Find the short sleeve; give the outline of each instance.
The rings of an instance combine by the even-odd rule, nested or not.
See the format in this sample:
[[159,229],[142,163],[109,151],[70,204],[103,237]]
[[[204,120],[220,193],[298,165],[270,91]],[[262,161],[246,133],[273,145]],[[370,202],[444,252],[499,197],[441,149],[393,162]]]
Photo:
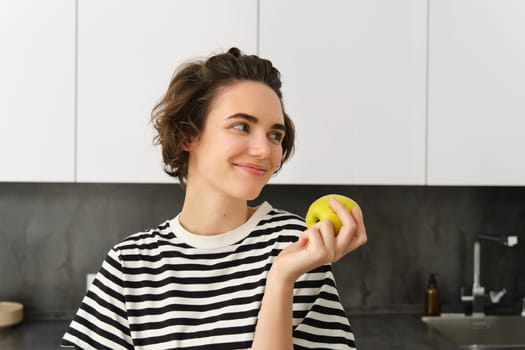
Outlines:
[[294,326],[293,335],[294,349],[356,349],[354,336],[352,332],[348,318],[340,301],[333,274],[330,265],[325,265],[302,276],[296,283],[294,291]]
[[72,347],[76,349],[133,349],[125,304],[124,283],[122,265],[117,251],[112,249],[107,255],[100,269],[88,290],[75,316],[63,338],[61,347]]

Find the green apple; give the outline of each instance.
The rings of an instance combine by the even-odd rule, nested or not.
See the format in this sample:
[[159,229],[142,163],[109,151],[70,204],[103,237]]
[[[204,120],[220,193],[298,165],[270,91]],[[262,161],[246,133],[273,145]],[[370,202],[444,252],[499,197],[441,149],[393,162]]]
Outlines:
[[330,197],[334,197],[336,199],[345,206],[350,213],[355,206],[360,210],[359,205],[355,201],[348,197],[342,195],[336,194],[330,194],[321,197],[314,201],[310,206],[308,210],[305,218],[308,229],[318,222],[322,220],[329,220],[333,223],[335,235],[339,232],[342,226],[342,223],[337,215],[334,210],[330,207],[329,200]]

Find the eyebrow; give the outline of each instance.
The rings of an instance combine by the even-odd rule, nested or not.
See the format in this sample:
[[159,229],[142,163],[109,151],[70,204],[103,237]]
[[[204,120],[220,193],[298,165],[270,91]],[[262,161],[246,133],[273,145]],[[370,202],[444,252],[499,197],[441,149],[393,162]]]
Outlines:
[[[237,113],[235,114],[230,116],[226,119],[233,119],[237,118],[246,120],[255,124],[259,123],[259,119],[255,117],[248,114],[242,113]],[[272,125],[271,129],[286,131],[286,128],[284,124],[277,123]]]

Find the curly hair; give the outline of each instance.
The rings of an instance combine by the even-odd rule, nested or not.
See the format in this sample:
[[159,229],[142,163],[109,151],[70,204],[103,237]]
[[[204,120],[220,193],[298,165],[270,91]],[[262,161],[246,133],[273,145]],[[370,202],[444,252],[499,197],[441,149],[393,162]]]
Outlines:
[[181,65],[175,72],[165,94],[155,106],[152,111],[151,120],[157,133],[154,139],[154,144],[161,145],[164,167],[164,171],[169,175],[177,178],[183,187],[186,183],[188,168],[189,153],[185,150],[195,138],[199,136],[204,126],[213,99],[220,88],[242,81],[255,81],[263,83],[270,87],[280,99],[286,131],[282,144],[283,154],[281,165],[292,155],[294,150],[295,128],[293,122],[285,112],[282,100],[280,73],[269,60],[261,58],[255,55],[245,55],[238,48],[232,47],[225,53],[214,55],[205,60],[197,60]]

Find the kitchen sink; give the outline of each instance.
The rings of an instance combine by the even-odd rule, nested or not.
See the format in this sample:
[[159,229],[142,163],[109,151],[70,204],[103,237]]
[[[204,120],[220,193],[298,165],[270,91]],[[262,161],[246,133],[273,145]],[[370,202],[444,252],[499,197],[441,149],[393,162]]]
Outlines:
[[525,317],[519,316],[488,316],[484,315],[476,316],[466,316],[462,314],[443,314],[440,316],[423,316],[421,320],[429,326],[431,331],[435,330],[451,341],[460,348],[472,349],[521,348],[525,348]]

